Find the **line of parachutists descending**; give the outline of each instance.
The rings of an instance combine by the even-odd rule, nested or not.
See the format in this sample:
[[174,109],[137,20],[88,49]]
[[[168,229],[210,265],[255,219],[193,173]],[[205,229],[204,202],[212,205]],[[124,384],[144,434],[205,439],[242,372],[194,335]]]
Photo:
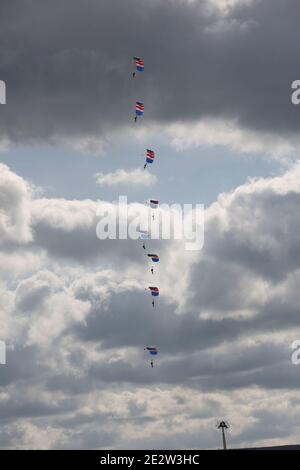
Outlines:
[[[134,65],[134,71],[132,74],[133,78],[136,77],[137,73],[144,72],[144,62],[142,58],[138,57],[133,57]],[[152,165],[155,159],[155,152],[150,149],[146,149],[145,156],[144,170],[146,170],[148,165]],[[138,119],[143,116],[144,112],[144,103],[140,101],[136,101],[135,106],[135,113],[134,120],[136,123]],[[148,345],[144,347],[145,351],[149,353],[151,359],[150,362],[151,367],[153,368],[154,364],[153,358],[159,353],[157,347]],[[152,299],[152,303],[153,309],[155,306],[155,300],[159,295],[159,288],[156,286],[150,286],[145,289],[150,292]],[[152,262],[150,271],[153,276],[155,271],[154,267],[160,260],[158,255],[154,253],[148,253],[147,256]],[[145,251],[146,249],[146,242],[150,237],[149,232],[144,230],[140,230],[140,240],[142,240],[142,246]],[[155,199],[150,199],[148,202],[150,209],[154,210],[159,207],[159,201]],[[155,217],[152,211],[152,219],[154,220]]]

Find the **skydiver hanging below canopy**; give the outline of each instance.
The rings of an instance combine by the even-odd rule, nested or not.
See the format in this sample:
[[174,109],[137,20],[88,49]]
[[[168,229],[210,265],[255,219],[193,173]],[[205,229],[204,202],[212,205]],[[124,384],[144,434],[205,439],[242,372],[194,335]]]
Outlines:
[[148,240],[149,238],[149,232],[145,230],[138,230],[139,234],[140,234],[139,237],[140,240],[143,240],[143,241],[142,247],[145,251],[146,249],[145,241],[144,240]]
[[144,168],[145,170],[148,164],[152,164],[154,162],[155,156],[155,152],[153,150],[147,149],[146,150],[146,161],[144,165]]
[[151,346],[148,346],[144,347],[144,350],[149,352],[149,354],[151,357],[150,364],[152,369],[154,367],[154,363],[153,358],[152,356],[156,356],[158,355],[158,351],[156,347]]
[[[151,258],[152,262],[155,263],[159,263],[159,256],[156,254],[150,254],[146,255],[150,258]],[[153,276],[154,273],[154,268],[152,265],[150,270]]]
[[136,122],[138,117],[139,117],[143,116],[144,112],[144,104],[142,102],[138,101],[136,101],[135,110],[135,114],[134,121]]
[[144,62],[142,58],[134,56],[133,59],[135,66],[135,70],[132,74],[133,78],[136,76],[136,72],[143,72],[144,70]]
[[[159,206],[159,202],[158,200],[150,199],[149,204],[151,209],[156,210],[157,210]],[[155,220],[155,216],[153,211],[152,216],[152,220]]]
[[158,287],[149,286],[148,288],[150,291],[153,298],[152,303],[153,309],[155,306],[155,304],[154,297],[158,297],[159,295],[159,291]]

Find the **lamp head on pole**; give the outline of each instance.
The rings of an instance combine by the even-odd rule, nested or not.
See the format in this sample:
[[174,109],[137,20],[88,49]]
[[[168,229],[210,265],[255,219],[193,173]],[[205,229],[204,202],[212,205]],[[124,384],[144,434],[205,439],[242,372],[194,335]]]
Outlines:
[[223,420],[219,422],[218,421],[217,428],[220,429],[228,429],[230,427],[228,423],[229,422],[227,422]]

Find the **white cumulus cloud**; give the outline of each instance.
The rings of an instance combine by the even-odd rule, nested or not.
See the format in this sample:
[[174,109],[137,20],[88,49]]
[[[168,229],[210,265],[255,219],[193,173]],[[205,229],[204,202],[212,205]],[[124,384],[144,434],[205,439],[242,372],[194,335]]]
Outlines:
[[119,169],[114,172],[104,173],[98,173],[95,175],[97,184],[101,185],[110,186],[121,185],[140,186],[144,186],[148,187],[156,182],[157,178],[149,172],[139,168],[134,169],[130,170]]

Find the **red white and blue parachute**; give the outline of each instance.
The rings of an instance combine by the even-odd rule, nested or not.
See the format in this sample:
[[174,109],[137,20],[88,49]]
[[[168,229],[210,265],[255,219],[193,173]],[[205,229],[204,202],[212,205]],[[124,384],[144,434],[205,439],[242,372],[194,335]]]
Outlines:
[[154,199],[150,199],[149,203],[151,208],[153,209],[157,209],[159,206],[159,201]]
[[156,254],[149,254],[147,255],[150,259],[151,257],[152,262],[156,262],[155,263],[159,262],[159,256]]
[[[136,71],[141,72],[145,71],[144,70],[144,62],[142,58],[136,56],[134,57],[133,58],[135,65]],[[132,75],[135,76],[135,75],[136,74]]]
[[154,297],[158,297],[159,295],[159,289],[158,287],[150,286],[148,288],[150,291],[152,296]]
[[136,118],[142,116],[143,116],[144,110],[144,103],[140,102],[141,101],[136,101],[135,111],[136,115]]
[[152,164],[154,162],[155,156],[155,152],[153,150],[147,149],[146,152],[146,163],[148,164]]
[[157,347],[151,346],[145,346],[144,348],[145,352],[146,350],[150,353],[149,354],[153,356],[158,354],[158,350]]
[[150,237],[150,235],[148,231],[146,230],[138,230],[139,235],[139,239],[144,240],[148,240]]

